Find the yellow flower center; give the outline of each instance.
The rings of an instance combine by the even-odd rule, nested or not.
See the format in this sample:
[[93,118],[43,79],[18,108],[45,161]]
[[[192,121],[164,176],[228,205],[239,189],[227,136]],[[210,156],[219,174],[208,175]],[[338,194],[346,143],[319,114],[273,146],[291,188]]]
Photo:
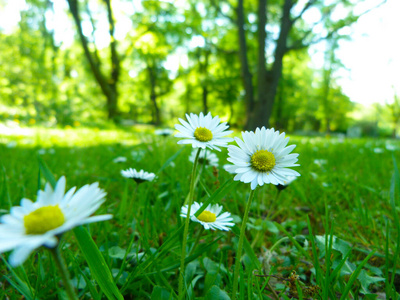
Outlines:
[[211,223],[216,221],[216,215],[213,213],[208,211],[204,211],[196,218],[199,220],[203,222]]
[[270,152],[266,150],[257,150],[251,157],[251,166],[256,170],[260,172],[268,172],[272,170],[275,165],[276,164],[274,155]]
[[47,206],[41,207],[32,212],[24,217],[24,225],[26,234],[42,234],[48,231],[56,228],[64,224],[65,220],[64,215],[58,205],[52,206]]
[[202,142],[207,142],[211,140],[212,140],[213,136],[212,132],[208,129],[204,127],[197,127],[194,133],[194,137],[198,140]]

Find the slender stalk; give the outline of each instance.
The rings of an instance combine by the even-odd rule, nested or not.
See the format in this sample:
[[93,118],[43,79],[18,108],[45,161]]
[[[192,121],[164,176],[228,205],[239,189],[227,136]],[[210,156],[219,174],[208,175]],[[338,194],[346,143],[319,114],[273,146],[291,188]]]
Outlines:
[[278,204],[279,197],[281,193],[282,190],[280,190],[278,189],[276,194],[275,197],[274,201],[273,201],[271,206],[266,217],[266,219],[269,219],[270,218],[273,207],[276,206],[277,202]]
[[178,292],[179,298],[180,300],[184,299],[185,292],[184,283],[184,272],[186,252],[187,238],[188,234],[189,222],[191,206],[193,202],[194,187],[195,179],[196,169],[201,148],[199,148],[196,155],[194,162],[190,180],[189,198],[187,214],[186,216],[182,244],[182,249],[180,269],[179,280]]
[[129,207],[127,211],[128,213],[125,212],[126,217],[130,220],[134,203],[136,200],[138,204],[137,207],[137,218],[139,218],[140,214],[139,215],[141,206],[140,199],[137,199],[137,194],[140,183],[136,183],[136,185],[134,191],[132,195],[132,199],[129,204]]
[[282,238],[275,243],[269,250],[271,253],[275,250],[275,248],[281,244],[283,242],[287,240],[289,240],[289,238],[288,237],[284,237]]
[[267,284],[269,288],[273,294],[273,296],[275,300],[279,300],[280,299],[279,297],[272,286],[271,286],[269,282]]
[[251,204],[252,200],[253,199],[255,190],[251,190],[250,193],[247,203],[244,216],[242,222],[242,224],[240,232],[239,242],[236,257],[234,273],[234,279],[232,289],[232,294],[231,299],[236,299],[236,293],[238,284],[239,270],[241,266],[240,263],[242,253],[242,249],[244,240],[246,225]]
[[72,300],[78,300],[78,298],[72,285],[70,279],[69,273],[67,269],[67,267],[63,258],[62,257],[58,246],[54,248],[48,248],[49,252],[51,253],[56,264],[58,270],[61,277],[67,294],[69,299]]
[[193,253],[199,242],[203,232],[204,232],[204,228],[202,225],[199,231],[195,242],[192,248],[189,253],[190,256]]

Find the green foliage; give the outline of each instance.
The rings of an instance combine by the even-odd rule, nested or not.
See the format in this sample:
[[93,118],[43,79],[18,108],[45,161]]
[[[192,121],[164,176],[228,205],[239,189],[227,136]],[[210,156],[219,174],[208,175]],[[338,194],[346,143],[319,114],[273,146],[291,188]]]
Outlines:
[[[102,255],[99,251],[91,236],[85,228],[80,226],[73,230],[76,238],[79,244],[79,248],[83,253],[88,264],[91,270],[91,274],[96,280],[100,287],[107,297],[109,299],[123,299],[123,297],[120,293],[113,280],[112,276],[108,267]],[[40,169],[43,173],[45,178],[50,184],[54,189],[56,185],[56,181],[53,175],[43,160],[39,158],[39,165]],[[109,254],[111,258],[113,256]]]
[[[297,170],[303,175],[277,196],[275,186],[263,186],[256,194],[251,208],[242,261],[244,268],[239,284],[241,297],[259,299],[272,296],[271,289],[289,299],[292,292],[306,294],[317,290],[321,298],[371,297],[375,293],[385,293],[388,299],[398,297],[397,284],[398,254],[399,250],[397,212],[399,174],[397,170],[391,182],[392,154],[399,150],[386,150],[386,141],[361,139],[348,140],[299,137],[290,137],[300,155],[301,166]],[[123,297],[141,299],[176,299],[180,255],[180,239],[184,228],[179,213],[189,191],[188,182],[191,166],[188,158],[191,149],[179,147],[173,137],[163,138],[144,132],[121,129],[98,131],[80,128],[63,131],[37,128],[36,135],[19,136],[1,135],[0,153],[3,173],[2,177],[0,205],[2,215],[8,211],[7,192],[12,205],[17,205],[23,197],[33,199],[39,186],[44,187],[44,177],[51,182],[66,174],[68,188],[98,181],[107,194],[107,199],[98,214],[111,213],[115,217],[109,221],[90,224],[87,228],[99,250],[89,253],[90,263],[86,261],[85,250],[79,250],[80,239],[69,233],[64,234],[62,250],[74,283],[81,299],[89,295],[95,299],[114,295],[111,288],[113,281]],[[194,299],[224,297],[231,292],[234,256],[239,234],[237,225],[229,232],[202,231],[198,223],[191,222],[187,251],[185,281],[187,293]],[[0,296],[52,299],[63,292],[58,283],[60,279],[46,252],[39,249],[28,259],[23,268],[12,269],[4,263],[0,271],[4,279]],[[216,201],[233,214],[236,223],[240,223],[248,191],[247,186],[232,180],[232,176],[224,171],[222,167],[226,160],[226,151],[219,152],[220,166],[214,171],[205,167],[195,193],[196,201],[206,203]],[[119,172],[130,167],[158,173],[155,182],[141,184],[135,193],[136,185],[122,178]],[[293,269],[299,277],[291,288],[288,280]],[[119,163],[112,162],[117,156],[125,156],[128,161]],[[101,286],[100,274],[104,275],[106,288]],[[54,174],[53,180],[46,172],[49,168]],[[6,146],[15,141],[16,145],[13,149]],[[391,142],[395,147],[400,147],[399,142]],[[373,152],[377,148],[382,148],[382,153]],[[91,239],[85,234],[85,244]],[[218,179],[221,189],[215,186]],[[127,204],[121,209],[122,200]],[[39,169],[41,179],[36,178]]]
[[[130,123],[147,123],[172,125],[170,120],[187,112],[212,111],[240,128],[244,125],[246,110],[238,46],[235,2],[223,1],[217,4],[213,1],[188,2],[175,5],[164,1],[139,1],[134,12],[127,3],[112,4],[117,29],[124,27],[123,34],[116,35],[118,55],[122,63],[118,82],[119,121]],[[72,43],[60,40],[60,33],[52,26],[53,19],[64,13],[54,7],[50,0],[27,1],[28,8],[20,11],[21,18],[15,31],[1,32],[0,58],[2,62],[0,73],[0,120],[31,124],[38,123],[48,125],[77,126],[73,124],[97,125],[103,123],[107,114],[106,98],[98,84],[81,47],[78,34]],[[271,123],[275,127],[288,130],[324,131],[328,119],[332,131],[344,132],[349,125],[348,113],[353,107],[332,76],[329,95],[329,110],[323,104],[323,75],[318,75],[319,71],[310,67],[310,58],[306,51],[307,45],[320,38],[306,22],[293,13],[292,17],[296,22],[289,35],[287,45],[291,50],[284,54],[283,75],[280,81]],[[78,1],[88,43],[101,72],[110,72],[110,48],[100,34],[107,35],[102,26],[107,16],[106,6],[101,3],[89,3]],[[259,67],[257,62],[257,1],[247,1],[245,5],[249,68],[252,74],[256,74]],[[322,1],[315,1],[311,7],[319,9],[322,13],[318,23],[328,31],[334,32],[358,20],[351,10],[354,4],[346,3],[347,17],[334,22],[330,17],[343,1],[335,1],[328,6]],[[283,1],[270,1],[268,5],[267,48],[272,50],[276,42],[281,20]],[[273,60],[269,49],[266,54],[266,66],[271,67]],[[70,23],[65,26],[75,30],[72,18]],[[300,12],[301,3],[297,3],[295,9]],[[342,66],[337,65],[332,68],[333,73]],[[335,38],[344,38],[336,33]],[[257,81],[253,75],[254,85]]]

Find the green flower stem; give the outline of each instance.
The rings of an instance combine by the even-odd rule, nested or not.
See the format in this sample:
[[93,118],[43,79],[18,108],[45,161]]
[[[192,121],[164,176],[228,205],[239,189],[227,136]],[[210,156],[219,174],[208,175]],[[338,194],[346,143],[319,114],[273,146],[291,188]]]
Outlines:
[[193,253],[197,246],[204,231],[204,227],[202,225],[199,231],[195,242],[191,250],[190,251],[189,255],[191,255]]
[[282,191],[283,190],[277,190],[277,193],[276,193],[274,201],[273,201],[271,206],[270,204],[270,208],[266,217],[266,219],[269,219],[271,217],[271,213],[273,208],[273,205],[274,207],[276,203],[278,203],[279,198]]
[[54,247],[56,248],[48,248],[49,252],[51,253],[53,257],[60,275],[61,275],[62,280],[67,294],[69,299],[72,300],[78,300],[78,298],[72,285],[70,279],[68,270],[64,260],[62,257],[58,246]]
[[188,234],[190,214],[191,206],[193,202],[194,187],[195,179],[196,169],[201,148],[199,148],[196,155],[194,162],[190,180],[190,184],[189,197],[188,208],[186,217],[182,243],[182,249],[180,269],[179,280],[178,292],[179,298],[180,300],[184,299],[185,292],[184,281],[184,272],[186,252],[187,238]]
[[128,213],[126,213],[126,210],[124,213],[127,219],[127,221],[128,223],[130,219],[131,221],[131,217],[133,206],[135,202],[139,205],[137,205],[137,210],[136,214],[138,219],[140,215],[140,208],[141,206],[140,199],[137,199],[138,188],[139,188],[140,183],[136,183],[136,185],[133,193],[132,194],[132,198],[129,204],[129,206],[127,210]]
[[239,271],[241,267],[240,260],[241,262],[242,251],[245,233],[246,226],[249,212],[252,200],[253,199],[255,190],[251,190],[250,193],[247,203],[244,215],[240,232],[239,242],[236,257],[234,273],[234,279],[232,289],[232,294],[231,299],[236,299],[236,293],[238,284],[239,272]]
[[283,242],[289,240],[289,238],[288,237],[284,237],[282,238],[275,243],[275,244],[268,250],[272,253],[275,249],[276,248]]

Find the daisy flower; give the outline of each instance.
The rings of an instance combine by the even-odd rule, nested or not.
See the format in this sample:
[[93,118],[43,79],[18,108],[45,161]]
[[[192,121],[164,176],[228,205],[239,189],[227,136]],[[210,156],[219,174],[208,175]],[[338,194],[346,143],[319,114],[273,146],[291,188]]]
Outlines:
[[[218,167],[218,158],[215,153],[210,152],[212,151],[205,150],[201,150],[200,154],[199,155],[199,164],[201,164],[205,163],[206,166],[211,166]],[[197,149],[193,149],[190,156],[189,157],[189,162],[190,160],[193,164],[194,163],[197,152]]]
[[130,168],[126,170],[121,170],[121,175],[126,178],[130,178],[134,180],[135,182],[140,183],[147,181],[152,181],[155,177],[156,175],[153,173],[146,172],[143,170],[138,171],[135,169]]
[[[191,207],[190,214],[190,218],[192,221],[197,222],[204,226],[205,229],[210,229],[214,230],[217,229],[225,231],[229,231],[229,227],[234,226],[233,219],[228,211],[220,214],[222,210],[222,206],[217,204],[213,205],[209,204],[205,210],[197,217],[195,216],[196,212],[200,209],[203,203],[194,202]],[[188,205],[186,205],[181,208],[181,217],[187,217]]]
[[127,161],[127,158],[122,156],[119,156],[114,159],[113,160],[114,163],[122,163]]
[[12,207],[10,213],[1,217],[0,222],[0,253],[15,249],[9,258],[10,264],[13,266],[21,265],[28,257],[33,250],[43,245],[50,248],[56,247],[58,243],[58,236],[63,233],[77,226],[84,224],[111,219],[113,215],[107,215],[91,216],[100,206],[105,200],[106,193],[98,187],[98,183],[83,186],[75,193],[76,187],[71,188],[66,194],[65,192],[66,179],[63,175],[58,181],[54,190],[48,182],[43,190],[39,190],[36,202],[23,198],[20,206]]
[[177,143],[180,144],[192,144],[192,148],[198,148],[207,149],[205,148],[214,149],[220,151],[219,147],[226,147],[228,142],[232,142],[232,138],[226,138],[225,136],[232,133],[232,131],[225,131],[229,127],[226,122],[220,124],[220,118],[217,116],[213,118],[209,112],[205,117],[202,112],[198,115],[191,113],[190,116],[186,114],[187,122],[182,119],[178,119],[183,125],[178,124],[174,127],[179,131],[174,137],[184,138]]
[[237,174],[233,180],[239,180],[246,183],[251,183],[251,189],[254,190],[259,185],[271,183],[275,185],[279,184],[284,185],[288,176],[300,176],[300,174],[288,167],[298,166],[297,161],[298,154],[293,153],[289,154],[297,145],[286,146],[290,138],[285,138],[285,133],[279,134],[279,131],[262,127],[261,129],[257,128],[255,132],[242,132],[243,141],[237,137],[235,140],[239,146],[228,145],[228,161],[234,164],[224,168],[229,172]]
[[155,130],[155,134],[158,135],[165,137],[172,135],[174,132],[174,130],[173,129],[165,128],[166,129],[161,129]]

